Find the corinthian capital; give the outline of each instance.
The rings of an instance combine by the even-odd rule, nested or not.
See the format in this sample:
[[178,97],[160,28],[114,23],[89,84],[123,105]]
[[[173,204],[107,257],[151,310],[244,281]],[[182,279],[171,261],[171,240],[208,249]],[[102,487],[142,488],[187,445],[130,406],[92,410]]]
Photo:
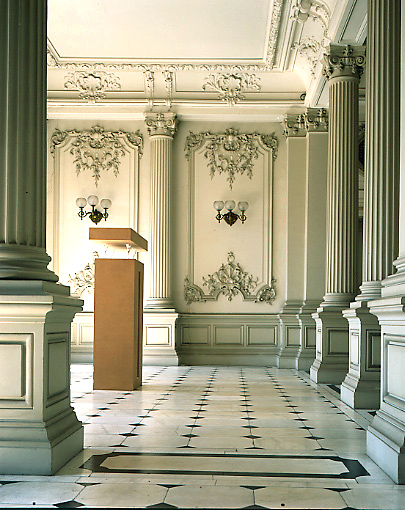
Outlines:
[[145,114],[145,120],[149,135],[163,135],[172,137],[176,134],[177,126],[178,122],[176,118],[176,114],[171,112],[161,113],[149,112]]
[[364,69],[365,63],[365,46],[358,46],[354,47],[349,45],[345,46],[335,45],[330,44],[328,53],[324,54],[323,65],[323,75],[329,79],[344,76],[360,78]]

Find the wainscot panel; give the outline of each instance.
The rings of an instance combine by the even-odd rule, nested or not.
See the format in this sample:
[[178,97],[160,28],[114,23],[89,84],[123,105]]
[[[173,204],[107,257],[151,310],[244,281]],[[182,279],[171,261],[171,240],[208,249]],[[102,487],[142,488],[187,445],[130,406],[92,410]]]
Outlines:
[[229,365],[254,365],[258,366],[275,365],[278,350],[279,336],[278,332],[279,322],[276,315],[257,314],[180,314],[176,329],[177,333],[176,344],[180,364],[202,365],[206,364]]

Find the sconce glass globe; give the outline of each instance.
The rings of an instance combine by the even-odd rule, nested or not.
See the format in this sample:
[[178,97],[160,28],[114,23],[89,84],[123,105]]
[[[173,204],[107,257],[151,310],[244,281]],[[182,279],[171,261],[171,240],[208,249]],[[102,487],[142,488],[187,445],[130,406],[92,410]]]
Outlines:
[[87,205],[87,201],[86,198],[81,197],[76,199],[76,204],[79,208],[83,208]]
[[222,201],[216,201],[213,203],[213,207],[218,211],[221,211],[224,207],[224,202]]
[[238,203],[238,206],[239,210],[243,212],[247,210],[249,206],[248,202],[244,201],[242,201]]
[[234,200],[229,200],[225,202],[225,207],[228,211],[232,211],[235,207],[235,205],[236,205]]
[[97,205],[99,200],[97,196],[93,195],[92,195],[88,197],[87,200],[90,206],[95,206]]
[[106,209],[110,208],[112,203],[111,200],[107,199],[102,199],[100,203],[100,204],[102,208]]

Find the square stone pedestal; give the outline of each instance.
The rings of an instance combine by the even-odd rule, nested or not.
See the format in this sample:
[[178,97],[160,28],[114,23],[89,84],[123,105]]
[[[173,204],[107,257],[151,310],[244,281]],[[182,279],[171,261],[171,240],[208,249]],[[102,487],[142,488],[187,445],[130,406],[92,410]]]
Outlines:
[[178,317],[178,313],[173,309],[146,309],[144,311],[144,350],[143,361],[144,365],[178,365],[178,358],[175,346],[175,327]]
[[83,428],[70,405],[70,338],[71,322],[75,313],[81,310],[83,302],[69,295],[69,288],[55,283],[36,281],[22,281],[2,280],[0,284],[0,474],[52,475],[83,449]]
[[341,386],[341,400],[351,407],[361,409],[378,409],[380,400],[380,381],[381,337],[380,328],[377,318],[369,312],[366,302],[361,301],[351,303],[350,308],[342,312],[344,317],[348,320],[349,326],[349,369],[345,379]]
[[310,377],[315,383],[339,384],[343,381],[348,371],[348,362],[349,358],[348,349],[348,325],[347,321],[342,315],[342,307],[328,306],[318,308],[316,313],[313,314],[316,324],[316,357],[310,369]]
[[[369,310],[377,316],[381,327],[381,392],[380,407],[367,431],[367,455],[375,462],[398,484],[405,484],[405,297],[399,295],[380,299],[368,302]],[[391,288],[383,289],[383,294],[403,290],[399,287],[405,280],[404,274],[391,277],[384,281],[389,284],[391,279],[393,284]]]
[[298,315],[302,306],[302,302],[300,303],[286,303],[278,317],[280,321],[280,348],[277,359],[277,367],[282,368],[296,368],[296,361],[300,347],[300,324]]

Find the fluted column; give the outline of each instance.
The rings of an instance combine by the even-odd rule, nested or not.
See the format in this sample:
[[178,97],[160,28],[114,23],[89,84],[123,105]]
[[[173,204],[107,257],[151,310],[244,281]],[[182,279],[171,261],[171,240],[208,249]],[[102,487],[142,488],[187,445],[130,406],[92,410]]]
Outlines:
[[356,294],[358,199],[358,97],[359,83],[365,61],[365,52],[363,47],[358,47],[330,45],[329,51],[324,60],[324,74],[329,80],[329,132],[327,200],[328,205],[327,226],[326,290],[322,303],[313,316],[316,322],[316,358],[310,369],[311,378],[316,382],[340,384],[346,375],[348,368],[348,325],[341,313],[343,308],[347,307]]
[[177,126],[176,116],[172,113],[147,113],[145,117],[150,136],[151,158],[151,211],[150,234],[150,290],[148,302],[148,307],[167,308],[172,308],[171,293],[171,275],[170,271],[171,247],[171,190],[172,168],[172,145]]
[[[399,256],[394,262],[396,273],[389,275],[381,283],[381,298],[368,301],[370,312],[377,316],[381,329],[381,383],[379,407],[374,418],[367,431],[367,455],[397,483],[405,484],[405,294],[405,140],[400,134],[405,128],[405,83],[401,77],[405,64],[405,1],[368,0],[369,35],[367,41],[376,61],[371,86],[375,94],[368,99],[374,103],[368,109],[369,121],[376,124],[370,132],[375,134],[377,147],[372,149],[375,158],[372,164],[376,166],[373,178],[378,199],[377,204],[385,218],[389,232],[383,232],[383,223],[376,227],[385,244],[377,249],[385,254],[379,256],[379,260],[373,269],[371,258],[367,263],[366,278],[379,277],[387,270],[391,272],[390,260],[384,260],[390,252],[395,258],[396,244],[399,237]],[[396,207],[396,192],[399,192],[399,236],[395,236],[397,216],[391,219],[392,210]],[[377,190],[377,178],[384,182],[386,197]],[[372,216],[376,224],[378,211],[374,209]],[[399,166],[400,182],[398,186],[397,173]],[[398,162],[399,155],[402,159],[400,166]],[[400,86],[400,99],[397,91]],[[373,111],[375,120],[370,117]],[[390,187],[387,181],[391,180]]]
[[362,284],[356,300],[343,313],[349,324],[350,360],[348,373],[341,387],[341,397],[344,402],[355,408],[379,408],[381,335],[377,318],[369,312],[367,301],[381,297],[381,281],[392,272],[394,259],[397,255],[398,249],[399,173],[400,112],[398,106],[400,102],[400,75],[399,71],[400,45],[400,3],[387,0],[368,0],[367,70],[365,142],[365,166],[364,170],[365,190],[363,232]]
[[365,173],[365,192],[363,234],[363,256],[361,293],[356,300],[369,300],[381,297],[381,281],[393,272],[393,261],[398,255],[399,170],[400,154],[398,150],[400,139],[400,76],[399,70],[400,47],[400,2],[388,0],[368,0],[368,22],[367,47],[368,61],[366,74]]
[[364,50],[360,48],[353,49],[350,45],[344,48],[331,45],[329,54],[325,56],[324,73],[329,81],[329,147],[328,170],[328,223],[326,283],[326,291],[323,306],[347,305],[356,294],[356,276],[355,272],[356,262],[358,202],[358,96],[359,82],[364,63]]
[[0,123],[1,127],[0,146],[0,279],[20,279],[58,281],[57,276],[46,268],[51,258],[45,252],[45,238],[46,218],[45,214],[46,192],[46,1],[18,0],[3,0],[0,5]]
[[171,225],[172,161],[172,146],[177,127],[176,115],[170,112],[162,113],[149,112],[144,115],[150,138],[151,162],[151,199],[150,222],[150,289],[144,316],[144,363],[153,365],[160,364],[178,365],[178,359],[175,347],[175,326],[178,316],[173,307],[171,291]]
[[57,471],[83,448],[83,428],[70,405],[70,327],[75,313],[81,310],[83,302],[69,295],[69,287],[57,284],[57,276],[46,268],[50,260],[45,250],[46,157],[46,48],[47,0],[1,0],[0,6],[0,261],[0,474],[23,474],[49,475]]

